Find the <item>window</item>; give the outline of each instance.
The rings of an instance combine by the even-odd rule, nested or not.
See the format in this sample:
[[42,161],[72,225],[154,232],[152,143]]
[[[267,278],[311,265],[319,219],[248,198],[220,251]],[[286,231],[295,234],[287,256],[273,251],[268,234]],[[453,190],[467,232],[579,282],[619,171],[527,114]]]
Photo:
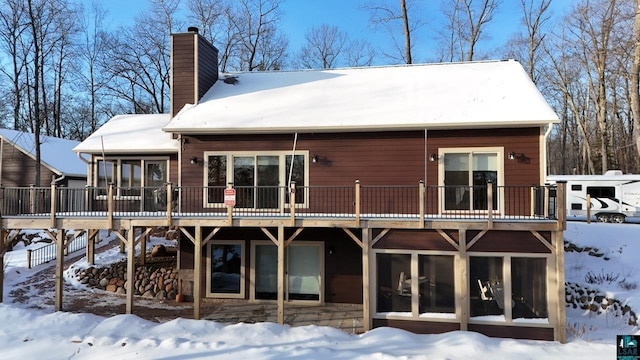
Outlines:
[[244,264],[243,243],[234,241],[224,241],[222,242],[216,241],[208,245],[208,253],[209,267],[207,285],[207,293],[214,294],[219,297],[244,297]]
[[504,321],[504,309],[505,303],[504,294],[503,257],[471,257],[469,263],[469,278],[471,282],[471,300],[470,317],[500,315],[500,318],[488,318],[488,319]]
[[108,184],[114,184],[115,196],[141,196],[141,188],[145,186],[144,196],[148,197],[152,196],[152,192],[150,188],[158,188],[165,185],[168,180],[168,161],[165,159],[122,159],[106,160],[98,159],[95,164],[94,172],[95,176],[94,183],[98,190],[98,195],[106,195]]
[[547,257],[535,257],[531,258],[506,256],[502,257],[478,257],[470,257],[469,265],[470,291],[470,315],[474,320],[497,321],[503,322],[530,319],[548,319],[548,311],[546,277]]
[[512,292],[514,301],[513,312],[513,319],[524,318],[548,318],[546,278],[546,262],[544,258],[511,258]]
[[206,198],[207,204],[211,206],[221,206],[224,201],[224,188],[231,182],[236,190],[236,207],[266,209],[277,209],[288,205],[289,201],[287,188],[290,180],[295,181],[299,188],[296,192],[296,203],[304,204],[306,199],[304,188],[307,178],[307,160],[308,154],[297,154],[292,158],[291,154],[281,153],[268,153],[256,154],[240,152],[224,154],[215,153],[205,154],[208,170],[205,176],[205,182],[208,187]]
[[587,187],[586,191],[588,195],[589,195],[593,198],[602,198],[615,199],[615,187]]
[[444,187],[443,209],[447,211],[460,210],[468,211],[479,210],[488,210],[487,182],[492,182],[494,186],[494,194],[492,204],[494,210],[498,210],[497,184],[502,183],[501,170],[502,149],[492,149],[441,149],[445,166],[441,167],[440,182]]
[[451,314],[452,319],[455,315],[455,305],[454,256],[447,255],[376,253],[377,283],[377,312],[391,315],[412,316],[415,312],[420,317],[439,316],[443,313]]
[[572,184],[571,186],[571,190],[574,191],[581,191],[582,189],[582,185],[580,184]]

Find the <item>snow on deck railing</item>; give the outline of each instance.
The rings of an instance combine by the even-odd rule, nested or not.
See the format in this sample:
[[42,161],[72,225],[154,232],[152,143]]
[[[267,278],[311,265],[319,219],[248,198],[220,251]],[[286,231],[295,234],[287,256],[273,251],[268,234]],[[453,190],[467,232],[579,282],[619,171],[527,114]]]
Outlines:
[[[54,241],[54,243],[46,245],[36,249],[29,249],[26,251],[27,261],[27,268],[31,269],[32,267],[49,262],[56,259],[57,249],[57,245]],[[72,241],[66,243],[64,251],[65,256],[80,250],[86,248],[87,244],[87,237],[85,236],[75,237]]]
[[56,218],[81,217],[104,217],[111,220],[118,217],[166,218],[169,224],[172,218],[207,217],[237,218],[242,217],[306,219],[313,218],[355,219],[356,224],[362,219],[396,219],[401,220],[442,219],[525,220],[558,220],[564,207],[558,206],[556,185],[526,186],[497,186],[491,183],[480,186],[427,186],[421,181],[416,185],[365,185],[356,180],[355,185],[331,186],[299,186],[294,183],[289,186],[175,186],[171,184],[159,187],[119,187],[109,186],[105,188],[89,187],[82,188],[50,187],[25,187],[1,188],[3,217],[20,216],[51,218],[53,226]]

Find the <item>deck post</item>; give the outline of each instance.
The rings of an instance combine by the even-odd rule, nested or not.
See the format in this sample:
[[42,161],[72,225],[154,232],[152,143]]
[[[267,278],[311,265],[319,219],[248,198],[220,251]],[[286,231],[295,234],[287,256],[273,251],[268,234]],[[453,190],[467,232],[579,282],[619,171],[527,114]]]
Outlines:
[[291,224],[292,227],[295,227],[295,205],[296,199],[295,195],[296,191],[296,182],[292,180],[290,187],[290,197],[289,195],[290,201],[289,206],[290,210]]
[[194,313],[193,318],[197,320],[201,319],[201,313],[202,291],[201,287],[202,283],[201,279],[202,273],[202,231],[201,226],[195,226],[194,249],[194,259],[193,292],[193,299]]
[[[566,230],[566,181],[557,181],[557,195],[556,202],[557,212],[558,228],[563,231]],[[587,195],[587,223],[590,223],[590,219],[591,215],[590,210],[590,195]]]
[[167,226],[171,226],[172,218],[172,212],[173,192],[173,186],[171,182],[168,182],[166,186],[168,187],[166,188],[167,194],[167,201],[166,199],[167,205],[166,211],[167,221]]
[[361,208],[360,210],[361,192],[361,187],[360,182],[357,178],[355,181],[355,228],[359,228],[360,226],[360,214]]
[[[232,226],[233,224],[232,219],[233,221],[233,206],[231,205],[227,205],[227,212],[228,222],[228,226]],[[232,189],[233,187],[233,183],[229,182],[227,186],[227,189]]]
[[284,323],[284,311],[285,289],[285,250],[284,227],[282,226],[278,226],[278,265],[277,272],[278,276],[277,287],[277,323],[283,325]]
[[57,228],[56,221],[57,197],[56,185],[53,181],[51,184],[51,191],[50,198],[51,196],[50,213],[50,218],[51,222],[50,227],[53,228]]
[[107,203],[108,210],[107,211],[107,226],[109,230],[113,230],[113,214],[114,208],[113,210],[114,205],[113,192],[114,188],[113,183],[109,183],[111,184],[108,184]]
[[425,227],[425,184],[424,180],[420,180],[419,183],[419,228],[422,229]]
[[34,184],[30,184],[29,191],[29,204],[30,214],[35,214],[36,212],[36,197],[35,186]]
[[457,270],[459,274],[460,287],[459,292],[459,306],[458,311],[460,311],[459,317],[460,319],[460,330],[464,331],[468,330],[468,322],[470,310],[469,284],[470,284],[468,272],[468,265],[466,229],[459,229],[459,257],[457,263]]
[[133,313],[134,288],[135,280],[135,227],[130,225],[127,234],[127,258],[126,293],[126,313],[129,314]]
[[96,239],[98,235],[98,231],[93,229],[89,229],[87,232],[87,246],[86,253],[87,261],[90,265],[94,265],[95,261],[95,239]]
[[3,301],[3,293],[4,273],[4,255],[6,251],[5,241],[5,234],[4,229],[0,228],[0,303],[4,302]]
[[139,240],[140,244],[140,248],[141,250],[139,256],[139,264],[143,267],[146,263],[146,248],[148,237],[149,236],[147,231],[143,231],[141,235]]
[[551,233],[554,235],[552,235],[555,247],[555,269],[557,289],[556,292],[556,323],[554,327],[554,339],[562,343],[566,343],[566,314],[565,281],[564,245],[563,231],[562,230]]
[[369,261],[370,253],[371,231],[369,228],[362,228],[362,263],[363,285],[363,323],[362,323],[364,331],[371,331],[370,293],[371,292],[370,285],[370,266]]
[[493,182],[488,180],[487,185],[487,198],[488,220],[488,227],[489,229],[493,228]]
[[56,236],[56,257],[55,280],[55,311],[62,311],[63,284],[64,282],[63,272],[64,258],[65,229],[58,229]]

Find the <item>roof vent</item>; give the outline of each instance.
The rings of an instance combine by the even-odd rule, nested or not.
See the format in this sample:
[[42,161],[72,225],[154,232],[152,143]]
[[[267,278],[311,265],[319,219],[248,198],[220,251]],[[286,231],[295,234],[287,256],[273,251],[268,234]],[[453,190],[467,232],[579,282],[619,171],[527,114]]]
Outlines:
[[199,31],[200,30],[196,27],[188,27],[187,31],[190,32],[198,33]]

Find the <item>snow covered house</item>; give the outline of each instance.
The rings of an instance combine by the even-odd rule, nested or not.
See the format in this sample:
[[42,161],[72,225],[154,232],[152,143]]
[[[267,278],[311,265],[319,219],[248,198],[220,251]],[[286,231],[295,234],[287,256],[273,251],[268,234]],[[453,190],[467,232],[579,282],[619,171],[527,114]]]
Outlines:
[[59,185],[72,187],[85,186],[87,167],[86,163],[77,157],[72,149],[81,142],[48,136],[40,136],[41,151],[40,176],[41,184],[35,184],[36,154],[35,134],[8,129],[0,129],[0,185],[6,187],[27,186],[31,185],[40,186],[49,186],[53,180]]
[[[558,119],[516,60],[305,71],[252,72],[220,75],[217,70],[217,50],[194,30],[172,35],[171,114],[116,116],[74,149],[90,163],[86,208],[62,215],[54,213],[42,222],[62,229],[76,226],[113,229],[127,245],[130,266],[127,273],[133,276],[135,231],[123,231],[170,225],[181,230],[178,265],[186,296],[194,302],[194,318],[201,318],[202,298],[240,299],[249,302],[273,302],[278,304],[278,322],[283,322],[287,304],[359,303],[363,309],[363,330],[387,325],[425,334],[465,329],[493,336],[564,341],[565,315],[563,253],[564,206],[564,186],[545,186],[546,137]],[[3,227],[37,226],[27,215],[3,212]],[[133,308],[133,283],[127,289],[127,312]],[[56,308],[62,308],[59,284]]]

